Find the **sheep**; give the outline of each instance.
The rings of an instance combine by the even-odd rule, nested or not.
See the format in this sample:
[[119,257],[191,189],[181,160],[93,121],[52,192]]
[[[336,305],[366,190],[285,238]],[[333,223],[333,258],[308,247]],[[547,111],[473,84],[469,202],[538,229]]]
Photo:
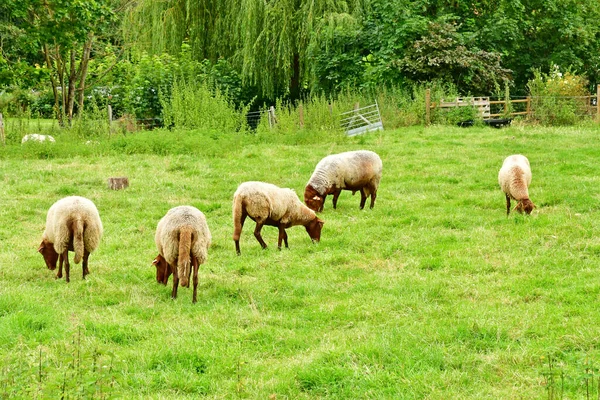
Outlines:
[[360,191],[361,195],[360,209],[363,210],[367,197],[371,196],[370,208],[373,208],[376,199],[378,186],[381,178],[382,170],[382,162],[379,156],[374,152],[365,150],[359,150],[330,155],[322,159],[317,165],[305,188],[304,201],[310,209],[319,212],[323,210],[326,196],[333,193],[333,208],[337,208],[337,200],[342,190],[349,190],[353,192]]
[[303,225],[313,242],[319,242],[324,221],[318,218],[315,213],[303,204],[292,189],[280,188],[270,183],[251,181],[240,184],[234,195],[233,202],[233,212],[234,232],[233,237],[237,254],[241,255],[239,241],[243,225],[246,217],[250,217],[256,224],[254,235],[264,250],[267,246],[260,233],[263,225],[273,226],[279,228],[278,247],[280,251],[282,239],[288,249],[287,233],[284,229],[298,225]]
[[528,188],[531,182],[532,176],[529,160],[524,155],[511,155],[505,159],[498,175],[499,184],[506,197],[507,216],[510,214],[511,198],[518,202],[514,209],[520,213],[524,212],[529,215],[535,206],[529,197]]
[[98,248],[103,232],[103,226],[97,208],[91,200],[78,196],[70,196],[59,200],[50,207],[47,214],[46,225],[42,240],[38,250],[42,255],[48,268],[52,271],[56,269],[57,258],[59,262],[59,268],[56,278],[62,278],[63,261],[65,266],[66,282],[70,282],[70,266],[68,258],[68,251],[75,251],[74,263],[78,264],[83,258],[83,279],[89,274],[88,263],[89,255]]
[[26,134],[22,139],[21,143],[23,144],[29,142],[40,142],[38,143],[46,142],[55,143],[55,139],[51,136],[50,135],[34,134]]
[[211,235],[204,214],[196,208],[191,206],[180,206],[170,209],[164,217],[158,223],[155,235],[155,241],[159,254],[154,260],[152,264],[156,266],[157,273],[156,278],[158,282],[166,285],[171,274],[173,275],[172,299],[176,299],[178,286],[180,279],[182,287],[189,287],[189,279],[193,268],[193,297],[192,302],[197,303],[198,267],[207,260],[208,250],[211,243]]

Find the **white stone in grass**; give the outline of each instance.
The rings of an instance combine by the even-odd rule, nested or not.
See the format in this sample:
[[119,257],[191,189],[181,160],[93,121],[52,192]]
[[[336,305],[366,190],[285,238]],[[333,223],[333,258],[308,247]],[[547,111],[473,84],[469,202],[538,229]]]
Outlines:
[[21,143],[23,144],[27,142],[35,142],[42,143],[44,142],[55,143],[55,139],[51,136],[50,135],[34,134],[26,134],[22,139]]

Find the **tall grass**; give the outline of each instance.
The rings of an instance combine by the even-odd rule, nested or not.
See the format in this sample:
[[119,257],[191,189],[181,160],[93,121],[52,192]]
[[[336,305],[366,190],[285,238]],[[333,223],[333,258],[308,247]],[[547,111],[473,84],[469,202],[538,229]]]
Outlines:
[[185,80],[175,80],[170,98],[162,101],[165,126],[170,126],[178,128],[201,129],[209,129],[225,131],[234,131],[245,130],[245,115],[248,107],[244,107],[240,110],[236,110],[232,102],[216,87],[204,81],[196,82]]

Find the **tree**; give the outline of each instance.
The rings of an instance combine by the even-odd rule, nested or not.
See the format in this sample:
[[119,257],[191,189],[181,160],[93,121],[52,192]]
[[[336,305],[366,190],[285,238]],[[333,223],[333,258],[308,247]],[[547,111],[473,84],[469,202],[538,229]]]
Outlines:
[[509,80],[511,71],[502,67],[500,54],[486,51],[477,48],[470,37],[457,31],[458,25],[446,22],[438,23],[430,22],[428,32],[415,42],[405,53],[404,57],[396,61],[396,65],[411,79],[415,81],[430,81],[436,79],[453,84],[464,92],[479,95],[485,95],[499,90],[505,82]]
[[[196,60],[208,59],[214,63],[222,57],[231,62],[247,85],[255,85],[262,94],[272,97],[285,95],[297,100],[303,87],[307,87],[310,65],[308,50],[319,38],[312,33],[326,24],[358,18],[364,10],[367,0],[344,1],[340,0],[316,1],[288,0],[173,0],[162,2],[150,0],[141,0],[132,7],[126,20],[127,39],[136,43],[139,49],[156,55],[164,51],[177,55],[183,42],[188,42],[192,48],[192,54]],[[330,18],[335,15],[346,15],[348,19]]]
[[97,38],[102,35],[114,20],[115,13],[109,0],[7,0],[3,7],[7,17],[2,20],[2,27],[8,32],[21,49],[27,49],[30,56],[34,54],[41,55],[43,64],[47,70],[54,97],[56,114],[61,124],[72,119],[76,100],[80,111],[83,109],[87,75],[90,60]]

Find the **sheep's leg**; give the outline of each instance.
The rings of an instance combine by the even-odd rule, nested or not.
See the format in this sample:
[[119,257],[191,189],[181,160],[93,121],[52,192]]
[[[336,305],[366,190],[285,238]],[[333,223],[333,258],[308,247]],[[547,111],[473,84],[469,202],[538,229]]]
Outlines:
[[197,257],[193,256],[192,258],[193,276],[193,303],[197,303],[197,293],[198,279],[198,275],[199,263]]
[[237,255],[241,255],[241,253],[239,245],[239,241],[244,223],[247,216],[247,213],[243,208],[242,213],[240,219],[239,227],[236,226],[234,229],[234,233],[233,238],[235,244],[236,250]]
[[364,209],[364,206],[366,202],[367,196],[363,187],[361,190],[360,188],[361,197],[360,208],[361,210]]
[[336,209],[337,205],[338,197],[340,196],[341,192],[341,190],[338,190],[333,193],[333,197],[332,201],[333,203],[333,208]]
[[288,238],[287,234],[285,230],[286,229],[279,225],[278,249],[281,250],[281,246],[282,240],[284,241],[286,249],[287,247],[288,249]]
[[264,224],[264,222],[259,223],[258,221],[257,223],[254,231],[254,235],[260,244],[263,249],[266,249],[267,247],[266,243],[264,241],[260,233],[262,228]]
[[89,251],[85,250],[84,249],[84,253],[82,265],[83,275],[83,279],[89,274],[88,263],[88,259],[90,254]]
[[63,263],[63,255],[62,252],[59,256],[59,268],[56,277],[56,279],[58,279],[62,278],[63,274],[62,275]]
[[509,215],[511,206],[510,196],[507,194],[505,194],[506,198],[507,210],[507,216]]
[[376,198],[377,194],[376,190],[375,190],[371,192],[371,202],[370,207],[371,209],[375,206],[374,205]]
[[68,250],[65,250],[62,255],[62,256],[64,260],[65,275],[67,284],[69,281],[70,283],[70,266],[68,258]]
[[177,292],[179,281],[178,272],[176,267],[170,266],[172,271],[173,271],[173,286],[171,299],[175,299],[177,298]]

